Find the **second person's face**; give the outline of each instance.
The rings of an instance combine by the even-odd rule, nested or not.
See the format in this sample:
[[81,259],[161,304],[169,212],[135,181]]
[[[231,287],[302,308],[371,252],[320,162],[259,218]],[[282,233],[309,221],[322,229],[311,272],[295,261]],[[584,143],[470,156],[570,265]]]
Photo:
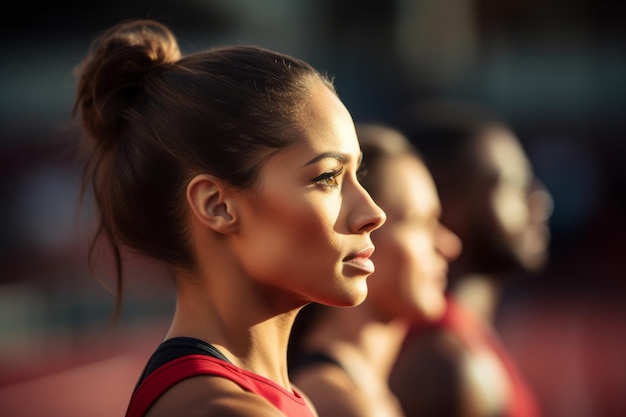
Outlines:
[[412,319],[433,319],[442,314],[445,306],[444,292],[447,284],[448,262],[458,256],[462,245],[457,236],[439,222],[441,208],[434,182],[428,170],[420,160],[411,156],[403,156],[383,161],[376,172],[367,173],[375,176],[378,182],[375,200],[387,214],[387,220],[384,226],[373,233],[373,239],[377,249],[373,259],[377,267],[376,271],[370,278],[370,293],[366,303],[373,305],[381,314],[392,318],[403,316]]

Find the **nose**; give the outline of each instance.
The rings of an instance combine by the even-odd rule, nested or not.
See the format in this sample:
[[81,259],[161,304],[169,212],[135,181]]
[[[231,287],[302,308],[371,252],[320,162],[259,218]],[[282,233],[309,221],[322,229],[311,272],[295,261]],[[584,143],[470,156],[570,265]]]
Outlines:
[[535,180],[527,197],[529,213],[529,220],[533,223],[546,223],[552,215],[554,208],[554,201],[551,195],[545,186],[539,180]]
[[452,261],[460,255],[462,251],[462,242],[458,235],[441,223],[437,235],[436,245],[439,252],[445,257],[448,262]]
[[359,234],[365,232],[370,232],[377,229],[383,225],[387,218],[385,213],[374,201],[368,192],[359,184],[357,184],[356,191],[356,197],[353,207],[353,209],[349,217],[349,225],[351,233]]

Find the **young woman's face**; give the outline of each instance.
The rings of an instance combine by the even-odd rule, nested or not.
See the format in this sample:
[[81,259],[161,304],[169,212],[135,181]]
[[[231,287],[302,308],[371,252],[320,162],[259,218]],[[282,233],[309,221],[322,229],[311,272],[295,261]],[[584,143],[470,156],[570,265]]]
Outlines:
[[[303,135],[291,146],[278,152],[268,159],[262,169],[258,187],[244,201],[240,215],[240,227],[235,239],[235,248],[245,272],[263,289],[269,291],[273,303],[281,299],[292,305],[279,307],[299,306],[312,301],[330,305],[349,306],[362,302],[368,293],[366,279],[373,271],[375,266],[369,258],[374,248],[369,233],[381,226],[385,219],[385,214],[373,201],[357,180],[357,169],[362,157],[352,118],[342,102],[319,80],[313,86],[311,98],[303,112],[300,127]],[[283,297],[274,297],[277,292]]]
[[377,250],[372,257],[377,267],[376,272],[369,279],[370,292],[366,302],[376,308],[382,315],[390,319],[400,316],[416,319],[433,319],[442,315],[445,305],[444,292],[447,284],[448,262],[459,255],[461,244],[457,236],[439,222],[441,209],[438,195],[431,175],[421,161],[411,156],[400,156],[381,162],[376,170],[367,174],[376,176],[377,186],[376,201],[387,214],[387,220],[384,226],[372,234]]

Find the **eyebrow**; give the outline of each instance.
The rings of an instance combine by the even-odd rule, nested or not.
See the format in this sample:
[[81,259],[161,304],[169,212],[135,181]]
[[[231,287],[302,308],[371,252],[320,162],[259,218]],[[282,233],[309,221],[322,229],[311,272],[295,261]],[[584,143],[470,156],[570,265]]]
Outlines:
[[[351,158],[346,154],[335,152],[326,152],[321,154],[320,154],[315,157],[302,166],[307,166],[312,164],[323,159],[332,158],[344,163],[348,162]],[[357,165],[361,164],[363,158],[363,154],[364,153],[360,152]]]

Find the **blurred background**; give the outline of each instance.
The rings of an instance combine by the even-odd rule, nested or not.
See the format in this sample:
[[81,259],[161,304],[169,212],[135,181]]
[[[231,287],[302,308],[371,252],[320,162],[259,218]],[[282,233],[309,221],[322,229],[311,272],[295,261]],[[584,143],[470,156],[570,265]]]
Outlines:
[[150,16],[171,26],[185,52],[231,43],[252,43],[301,57],[333,77],[339,94],[357,121],[386,120],[400,107],[418,98],[447,97],[475,100],[498,110],[513,126],[527,150],[536,171],[555,199],[550,264],[539,276],[510,285],[500,307],[497,322],[503,338],[542,402],[546,417],[622,417],[626,415],[626,279],[624,266],[626,226],[626,31],[624,3],[601,0],[379,0],[190,0],[126,1],[33,4],[15,3],[3,12],[0,42],[0,272],[0,416],[121,416],[144,362],[161,338],[173,307],[171,282],[160,266],[129,259],[130,282],[120,324],[110,330],[107,326],[113,303],[105,260],[100,282],[89,274],[86,262],[88,239],[95,220],[91,202],[78,206],[79,172],[71,153],[79,137],[71,117],[74,86],[73,68],[80,62],[95,34],[124,19]]

